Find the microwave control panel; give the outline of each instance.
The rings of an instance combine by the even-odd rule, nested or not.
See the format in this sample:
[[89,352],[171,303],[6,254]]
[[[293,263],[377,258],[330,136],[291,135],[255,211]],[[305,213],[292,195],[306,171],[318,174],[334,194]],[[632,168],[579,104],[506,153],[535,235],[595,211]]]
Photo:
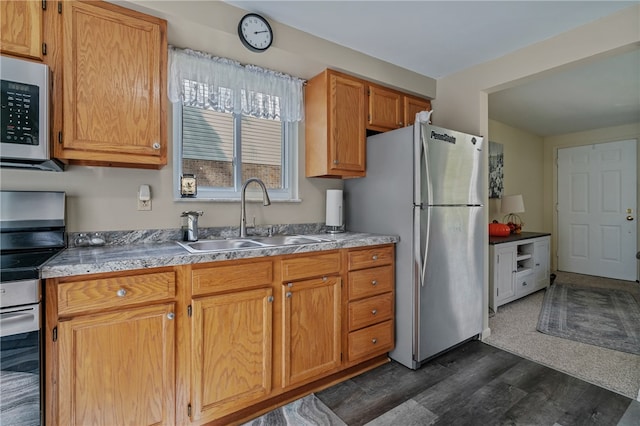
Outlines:
[[5,143],[12,143],[26,145],[38,145],[39,141],[38,116],[39,118],[39,87],[36,85],[15,82],[1,79],[1,115],[0,140]]

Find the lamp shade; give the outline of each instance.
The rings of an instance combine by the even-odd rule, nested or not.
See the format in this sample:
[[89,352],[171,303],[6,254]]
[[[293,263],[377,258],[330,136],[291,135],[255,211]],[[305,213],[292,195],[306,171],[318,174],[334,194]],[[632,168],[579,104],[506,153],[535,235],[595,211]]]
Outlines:
[[503,196],[501,204],[501,213],[521,213],[525,212],[522,194],[515,195]]

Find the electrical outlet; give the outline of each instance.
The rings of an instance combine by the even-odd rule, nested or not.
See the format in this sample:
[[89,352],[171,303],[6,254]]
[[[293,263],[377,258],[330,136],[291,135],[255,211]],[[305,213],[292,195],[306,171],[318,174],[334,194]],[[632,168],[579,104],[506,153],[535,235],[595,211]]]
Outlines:
[[137,205],[137,210],[140,211],[152,211],[151,200],[139,200],[138,198]]

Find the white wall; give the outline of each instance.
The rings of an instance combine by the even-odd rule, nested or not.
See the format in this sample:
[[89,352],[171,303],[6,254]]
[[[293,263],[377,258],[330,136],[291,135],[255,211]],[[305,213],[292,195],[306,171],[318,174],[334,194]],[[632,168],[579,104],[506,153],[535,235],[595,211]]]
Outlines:
[[[5,169],[0,169],[0,187],[6,190],[58,190],[67,192],[67,228],[70,232],[177,228],[181,225],[180,212],[190,209],[204,210],[205,214],[199,221],[201,227],[222,226],[239,226],[239,206],[237,202],[175,202],[172,197],[173,179],[173,152],[171,107],[167,119],[169,130],[168,165],[158,171],[123,168],[72,166],[62,173]],[[431,98],[435,96],[436,81],[271,21],[275,33],[273,46],[265,53],[252,53],[242,46],[237,34],[237,22],[247,12],[218,1],[139,1],[114,3],[167,19],[169,43],[179,47],[186,47],[284,72],[307,80],[327,67],[337,69],[413,93]],[[304,124],[299,127],[299,183],[301,203],[274,203],[267,208],[258,203],[248,203],[247,212],[249,220],[255,215],[257,224],[305,223],[324,222],[325,189],[342,188],[342,181],[333,179],[304,178]],[[149,212],[138,212],[136,200],[138,187],[144,183],[151,185],[153,210]]]
[[[543,222],[543,155],[544,149],[543,138],[494,120],[489,120],[489,132],[491,141],[503,144],[504,164],[504,188],[503,195],[509,195],[522,194],[526,212],[519,214],[524,224],[523,231],[534,232],[550,232],[551,228],[545,228]],[[501,222],[504,216],[500,211],[500,199],[490,199],[488,204],[489,208],[489,222],[495,219]]]
[[[601,56],[637,48],[640,44],[640,5],[636,5],[620,12],[504,56],[495,60],[470,68],[438,80],[436,99],[433,103],[435,124],[485,136],[491,139],[488,121],[488,94],[553,72],[568,67],[578,66]],[[488,270],[484,277],[485,296],[484,305],[488,307]],[[485,335],[491,332],[488,328],[488,312],[484,319]],[[483,179],[487,182],[487,159],[485,159]],[[488,264],[488,249],[485,253],[485,264]],[[486,221],[490,220],[487,209]],[[545,204],[545,212],[550,207]],[[596,93],[593,101],[597,101]]]

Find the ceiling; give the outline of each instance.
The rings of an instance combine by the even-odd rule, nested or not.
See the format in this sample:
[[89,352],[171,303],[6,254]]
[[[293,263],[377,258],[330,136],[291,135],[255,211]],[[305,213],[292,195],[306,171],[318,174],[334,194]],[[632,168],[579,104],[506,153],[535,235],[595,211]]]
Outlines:
[[[376,0],[318,1],[224,0],[230,4],[248,11],[259,13],[270,19],[429,77],[437,79],[478,64],[489,61],[632,6],[640,1],[386,1]],[[640,49],[549,75],[540,79],[489,95],[489,117],[540,136],[547,136],[631,123],[640,121]]]

